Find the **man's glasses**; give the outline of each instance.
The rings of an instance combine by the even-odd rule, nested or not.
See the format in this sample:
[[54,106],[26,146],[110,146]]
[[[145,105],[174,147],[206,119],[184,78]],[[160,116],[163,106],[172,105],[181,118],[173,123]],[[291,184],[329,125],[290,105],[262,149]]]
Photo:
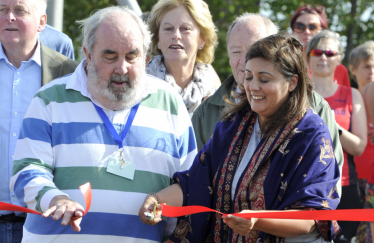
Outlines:
[[340,55],[340,53],[335,51],[329,50],[325,50],[313,49],[310,53],[310,54],[308,55],[313,56],[319,57],[323,55],[321,54],[325,54],[327,58],[328,57],[333,57],[337,55]]
[[307,28],[308,28],[311,34],[315,34],[316,33],[320,30],[320,26],[317,24],[310,24],[306,25],[302,23],[298,22],[297,21],[294,25],[294,31],[297,33],[303,33],[306,29]]

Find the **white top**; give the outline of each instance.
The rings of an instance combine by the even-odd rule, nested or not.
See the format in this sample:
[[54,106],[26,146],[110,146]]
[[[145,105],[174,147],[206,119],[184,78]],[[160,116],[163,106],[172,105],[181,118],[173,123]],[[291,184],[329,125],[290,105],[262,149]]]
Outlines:
[[240,177],[250,161],[255,150],[261,140],[260,129],[259,125],[258,118],[257,118],[255,123],[253,132],[249,142],[245,153],[235,173],[232,185],[231,195],[231,199],[234,200],[235,193],[238,182]]

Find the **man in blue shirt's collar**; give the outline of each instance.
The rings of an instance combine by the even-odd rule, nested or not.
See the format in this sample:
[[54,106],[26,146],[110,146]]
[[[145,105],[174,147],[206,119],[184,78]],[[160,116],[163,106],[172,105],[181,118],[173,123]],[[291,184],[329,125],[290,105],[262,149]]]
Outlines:
[[23,61],[28,61],[33,55],[37,46],[38,33],[42,31],[46,24],[47,17],[45,12],[46,6],[46,1],[36,1],[24,0],[22,1],[0,0],[0,27],[0,41],[2,44],[3,49],[9,61],[14,67],[19,68]]
[[[38,39],[38,33],[44,29],[46,24],[46,8],[47,0],[0,0],[0,100],[1,104],[0,109],[0,201],[2,202],[20,205],[19,201],[9,189],[9,183],[12,172],[12,159],[16,143],[19,136],[23,118],[35,93],[39,90],[42,85],[54,79],[67,74],[73,72],[77,64],[73,61],[62,55],[44,46]],[[12,243],[22,241],[22,230],[25,215],[9,211],[0,211],[0,242]]]

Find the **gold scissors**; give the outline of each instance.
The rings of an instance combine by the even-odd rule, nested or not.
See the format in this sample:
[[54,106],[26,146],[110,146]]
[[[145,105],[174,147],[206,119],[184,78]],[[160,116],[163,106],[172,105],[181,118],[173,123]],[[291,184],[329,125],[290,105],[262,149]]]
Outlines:
[[154,207],[154,208],[152,213],[146,212],[144,213],[147,218],[149,218],[153,223],[156,217],[157,211],[157,209],[159,205],[156,201]]

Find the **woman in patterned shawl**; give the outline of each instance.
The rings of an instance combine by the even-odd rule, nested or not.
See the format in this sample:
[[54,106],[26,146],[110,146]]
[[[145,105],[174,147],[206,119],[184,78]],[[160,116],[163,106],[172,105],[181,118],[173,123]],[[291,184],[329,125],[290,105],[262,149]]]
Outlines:
[[[161,221],[159,213],[153,222],[144,216],[144,212],[149,212],[157,201],[174,206],[199,205],[209,207],[225,214],[236,213],[246,213],[252,210],[324,210],[335,209],[339,203],[339,197],[335,188],[339,177],[339,170],[334,155],[329,132],[323,121],[310,107],[309,102],[312,86],[303,60],[302,45],[297,39],[286,34],[279,34],[270,36],[255,43],[248,52],[246,58],[246,72],[241,94],[235,97],[240,101],[232,107],[224,117],[223,121],[216,126],[213,136],[198,154],[191,168],[187,171],[174,174],[175,184],[147,198],[138,212],[143,223],[154,224]],[[200,213],[179,218],[177,226],[168,242],[223,242],[322,242],[331,241],[339,231],[339,226],[333,221],[270,219],[243,219],[232,215],[222,216],[217,213]]]

